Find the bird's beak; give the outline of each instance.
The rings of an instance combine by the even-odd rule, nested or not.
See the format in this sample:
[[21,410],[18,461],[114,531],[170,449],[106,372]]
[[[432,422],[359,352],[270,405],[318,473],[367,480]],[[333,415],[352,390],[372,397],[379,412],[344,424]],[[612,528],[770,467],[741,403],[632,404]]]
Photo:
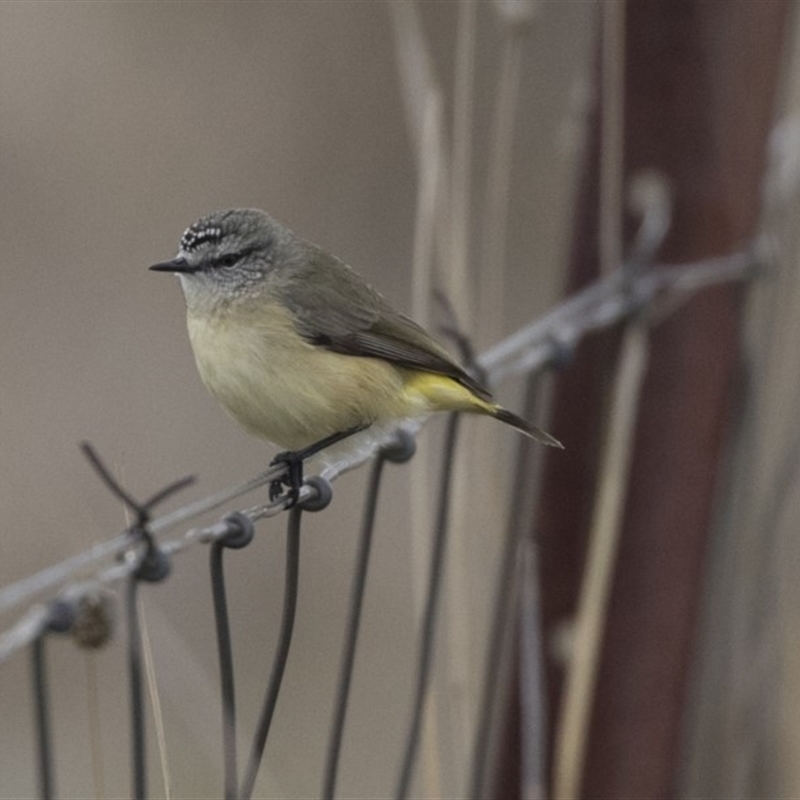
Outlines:
[[177,257],[171,260],[153,265],[148,269],[155,271],[177,273],[192,273],[197,271],[197,267],[190,265],[185,258]]

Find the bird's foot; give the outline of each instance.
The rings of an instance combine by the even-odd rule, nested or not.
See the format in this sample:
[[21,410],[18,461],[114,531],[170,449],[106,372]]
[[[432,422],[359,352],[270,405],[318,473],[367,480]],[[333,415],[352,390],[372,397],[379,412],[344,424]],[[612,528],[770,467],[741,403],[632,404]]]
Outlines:
[[296,504],[299,497],[299,492],[303,482],[303,468],[304,452],[285,451],[280,453],[270,462],[270,466],[286,465],[287,469],[282,475],[272,480],[269,487],[269,494],[270,502],[274,502],[284,494],[284,488],[287,499],[286,508],[290,508]]
[[286,487],[287,504],[285,508],[290,508],[296,504],[299,497],[299,492],[303,482],[303,462],[328,447],[369,427],[369,422],[330,435],[298,451],[287,451],[279,453],[270,463],[270,467],[284,464],[288,467],[285,473],[271,481],[269,491],[270,502],[274,502],[283,495]]

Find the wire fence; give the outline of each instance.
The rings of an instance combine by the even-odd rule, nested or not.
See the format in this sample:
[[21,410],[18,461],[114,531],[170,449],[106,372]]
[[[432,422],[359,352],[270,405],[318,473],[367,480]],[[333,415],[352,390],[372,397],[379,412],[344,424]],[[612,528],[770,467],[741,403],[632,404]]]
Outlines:
[[[244,772],[238,773],[236,696],[223,564],[224,550],[244,548],[253,538],[257,521],[284,513],[285,499],[235,510],[213,525],[184,529],[176,536],[166,536],[194,518],[225,505],[270,483],[285,467],[280,465],[242,484],[221,491],[160,517],[150,518],[156,504],[188,484],[189,478],[171,484],[141,504],[113,480],[91,447],[85,451],[106,484],[129,508],[136,518],[125,531],[83,553],[0,590],[0,612],[25,609],[17,621],[0,635],[0,664],[25,647],[31,650],[32,704],[35,710],[40,795],[55,797],[54,746],[51,733],[45,643],[50,634],[72,632],[77,641],[97,646],[108,641],[108,589],[118,589],[126,614],[130,704],[132,797],[147,796],[142,648],[137,597],[144,584],[168,580],[171,561],[191,546],[209,545],[219,661],[225,798],[250,798],[261,765],[288,658],[299,589],[299,553],[303,514],[324,510],[332,497],[331,483],[344,472],[371,461],[371,475],[364,502],[363,519],[347,619],[321,794],[325,799],[335,797],[337,771],[344,730],[379,491],[385,462],[404,462],[413,455],[416,428],[409,426],[386,438],[370,452],[356,451],[305,482],[297,505],[287,512],[287,549],[282,621],[271,672]],[[701,289],[725,282],[749,280],[765,268],[765,243],[756,241],[749,250],[693,264],[665,266],[627,265],[590,286],[479,357],[478,361],[492,384],[515,375],[535,376],[566,362],[569,351],[592,332],[632,319],[644,338],[648,328]],[[457,436],[456,415],[449,424],[440,470],[432,553],[419,640],[413,708],[395,797],[407,798],[421,735],[421,723],[429,682],[448,531],[450,487]],[[506,625],[519,540],[519,526],[512,525],[496,587],[495,609],[485,663],[484,690],[470,775],[471,797],[481,797],[488,748],[486,740],[500,665],[501,641]],[[652,222],[645,214],[643,230]]]

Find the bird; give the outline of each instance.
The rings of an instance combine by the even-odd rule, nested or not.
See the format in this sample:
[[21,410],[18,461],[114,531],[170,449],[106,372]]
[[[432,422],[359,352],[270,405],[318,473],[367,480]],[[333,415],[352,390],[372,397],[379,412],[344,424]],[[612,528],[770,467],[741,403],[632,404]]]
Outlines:
[[286,484],[295,499],[302,479],[302,462],[360,431],[372,436],[437,411],[459,411],[489,416],[548,446],[563,448],[556,438],[496,403],[488,389],[453,358],[424,328],[397,310],[351,266],[319,246],[298,236],[287,226],[260,209],[236,208],[213,212],[192,223],[182,235],[176,257],[150,266],[151,271],[174,273],[179,278],[186,305],[188,332],[200,378],[213,396],[247,432],[286,449],[272,461],[289,465],[288,473],[273,483],[269,494],[274,501]]

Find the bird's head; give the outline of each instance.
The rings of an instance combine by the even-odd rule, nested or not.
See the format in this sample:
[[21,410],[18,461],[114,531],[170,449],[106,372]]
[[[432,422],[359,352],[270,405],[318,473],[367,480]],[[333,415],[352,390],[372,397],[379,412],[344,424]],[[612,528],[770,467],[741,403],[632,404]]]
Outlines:
[[294,237],[288,228],[264,212],[256,209],[229,209],[212,213],[197,220],[182,234],[178,253],[172,260],[152,265],[151,270],[175,273],[180,279],[189,309],[244,300],[257,296],[275,266],[283,261],[282,254],[290,247]]

